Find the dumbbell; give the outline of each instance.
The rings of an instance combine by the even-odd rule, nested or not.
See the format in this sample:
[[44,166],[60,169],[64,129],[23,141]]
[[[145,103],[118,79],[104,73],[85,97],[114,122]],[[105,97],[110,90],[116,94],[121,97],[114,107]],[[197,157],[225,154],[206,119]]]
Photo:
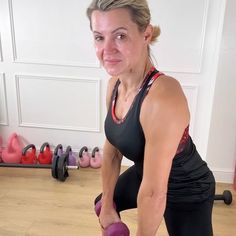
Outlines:
[[[63,152],[63,148],[61,144],[58,144],[55,149],[54,151],[52,165],[51,171],[52,177],[59,180],[60,181],[64,182],[69,175],[68,170],[69,168],[68,163],[69,165],[69,158],[72,152],[72,150],[70,146],[68,146],[64,154]],[[80,166],[76,166],[77,170],[79,167]],[[74,167],[69,167],[71,168],[73,168]]]
[[217,194],[215,195],[214,200],[223,200],[226,205],[230,205],[232,202],[232,194],[229,190],[225,190],[224,189],[223,194]]
[[[122,222],[117,222],[110,225],[105,229],[104,228],[105,234],[105,236],[129,236],[130,234],[130,232],[127,226],[127,225]],[[100,215],[101,207],[102,207],[101,200],[97,202],[95,206],[95,212],[98,217]],[[113,203],[114,208],[116,208],[115,203]]]

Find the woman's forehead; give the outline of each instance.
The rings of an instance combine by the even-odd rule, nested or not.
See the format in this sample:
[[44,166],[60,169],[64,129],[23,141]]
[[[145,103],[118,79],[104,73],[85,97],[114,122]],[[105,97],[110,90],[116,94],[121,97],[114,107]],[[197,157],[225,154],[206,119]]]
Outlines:
[[136,25],[132,20],[130,14],[130,13],[127,9],[123,8],[117,8],[119,9],[115,9],[107,11],[103,11],[97,10],[93,11],[91,18],[91,22],[92,30],[95,31],[112,31],[116,28],[122,27],[127,29]]

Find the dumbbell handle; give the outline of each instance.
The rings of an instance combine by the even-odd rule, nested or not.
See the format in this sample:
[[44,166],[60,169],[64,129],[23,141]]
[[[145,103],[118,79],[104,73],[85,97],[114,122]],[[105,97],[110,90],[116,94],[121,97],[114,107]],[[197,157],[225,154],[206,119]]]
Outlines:
[[[36,168],[47,169],[51,169],[52,167],[52,165],[50,164],[23,164],[7,163],[0,163],[0,167],[7,167],[22,168]],[[78,169],[78,166],[67,166],[68,169]]]

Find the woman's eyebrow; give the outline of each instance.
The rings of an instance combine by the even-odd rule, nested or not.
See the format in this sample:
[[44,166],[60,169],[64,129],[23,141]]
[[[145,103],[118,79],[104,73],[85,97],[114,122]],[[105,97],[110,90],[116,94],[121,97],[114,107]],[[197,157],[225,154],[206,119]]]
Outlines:
[[[116,32],[120,30],[124,30],[127,31],[127,28],[123,27],[119,27],[117,28],[110,33],[114,34]],[[93,33],[98,34],[102,34],[102,33],[95,30],[94,32],[93,30]]]

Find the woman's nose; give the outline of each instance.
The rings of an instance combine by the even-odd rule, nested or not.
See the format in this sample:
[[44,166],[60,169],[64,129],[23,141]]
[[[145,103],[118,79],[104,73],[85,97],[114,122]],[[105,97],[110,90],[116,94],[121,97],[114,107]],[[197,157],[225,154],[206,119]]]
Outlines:
[[112,53],[116,51],[115,43],[110,39],[106,39],[104,43],[104,48],[103,48],[105,53]]

